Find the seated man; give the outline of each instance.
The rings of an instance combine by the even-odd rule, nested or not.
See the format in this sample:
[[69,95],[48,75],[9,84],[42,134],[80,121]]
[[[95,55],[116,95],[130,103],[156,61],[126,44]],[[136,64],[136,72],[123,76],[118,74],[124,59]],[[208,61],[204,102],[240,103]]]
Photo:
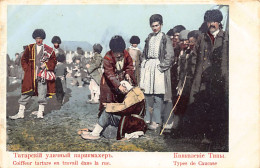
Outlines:
[[86,131],[81,133],[81,137],[84,139],[99,139],[101,133],[106,127],[110,125],[118,127],[117,132],[117,140],[120,140],[124,138],[128,139],[133,138],[137,138],[145,133],[147,129],[146,125],[143,118],[145,114],[145,104],[144,95],[140,88],[131,86],[127,81],[121,81],[120,84],[126,88],[128,92],[123,102],[121,103],[104,103],[105,108],[105,112],[102,113],[98,120],[98,124],[96,124],[94,130],[91,132],[86,132]]

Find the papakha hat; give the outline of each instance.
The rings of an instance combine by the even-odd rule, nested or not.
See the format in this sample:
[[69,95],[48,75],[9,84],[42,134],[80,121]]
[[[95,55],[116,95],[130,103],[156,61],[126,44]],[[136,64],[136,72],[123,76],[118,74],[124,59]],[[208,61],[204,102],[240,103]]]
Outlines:
[[110,49],[114,52],[123,52],[125,49],[126,45],[124,39],[123,40],[122,36],[118,35],[116,35],[112,37],[109,44]]
[[32,36],[35,40],[38,36],[39,37],[42,39],[45,39],[46,37],[45,31],[42,29],[35,29],[32,35]]

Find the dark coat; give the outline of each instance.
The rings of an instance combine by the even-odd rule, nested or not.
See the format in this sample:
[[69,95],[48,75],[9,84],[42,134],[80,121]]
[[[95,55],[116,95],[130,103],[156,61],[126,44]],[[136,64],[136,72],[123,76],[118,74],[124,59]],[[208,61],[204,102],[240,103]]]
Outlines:
[[226,94],[228,94],[228,38],[228,34],[222,30],[220,30],[215,39],[214,44],[212,42],[208,34],[209,33],[202,34],[202,36],[198,42],[195,53],[197,58],[194,78],[191,90],[190,99],[190,103],[193,103],[195,98],[197,94],[203,91],[209,96],[220,96],[222,90]]
[[[160,63],[159,65],[162,70],[163,70],[164,74],[165,86],[165,90],[164,101],[172,101],[171,80],[171,73],[170,71],[174,57],[174,52],[173,48],[172,43],[169,37],[163,33],[162,39],[160,45],[159,53],[160,53],[159,57]],[[150,40],[153,35],[151,34],[150,33],[145,41],[145,46],[143,52],[143,56],[142,54],[143,59],[148,59],[149,43]]]
[[[27,94],[33,96],[38,95],[37,87],[36,72],[35,62],[36,62],[35,58],[36,54],[36,44],[31,44],[27,46],[23,55],[21,59],[21,64],[24,71],[24,76],[22,84],[22,94]],[[55,53],[52,48],[44,44],[44,47],[47,52],[51,53],[51,55],[48,61],[49,62],[45,62],[46,67],[48,71],[54,71],[56,64],[57,63]],[[53,81],[47,81],[47,95],[54,95],[55,93],[55,80]]]
[[[112,51],[107,52],[107,53],[104,58],[103,61],[104,72],[101,78],[100,87],[100,111],[101,113],[104,109],[103,103],[121,103],[123,100],[125,95],[124,95],[120,92],[118,88],[120,85],[120,81],[124,80],[125,74],[129,74],[132,80],[134,85],[136,84],[136,81],[134,77],[134,70],[132,58],[126,50],[124,50],[124,62],[122,72],[118,73],[116,69],[116,59]],[[99,115],[101,114],[100,112]]]

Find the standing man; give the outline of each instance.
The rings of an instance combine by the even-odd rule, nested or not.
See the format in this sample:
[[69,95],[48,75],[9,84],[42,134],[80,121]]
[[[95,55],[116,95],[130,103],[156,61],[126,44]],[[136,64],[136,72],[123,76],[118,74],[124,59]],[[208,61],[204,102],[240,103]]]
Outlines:
[[137,82],[138,87],[140,83],[140,72],[141,56],[141,52],[139,48],[138,49],[138,44],[140,44],[140,38],[137,36],[132,36],[130,40],[130,43],[131,45],[127,50],[132,58],[133,61],[134,71],[135,78]]
[[91,98],[89,101],[89,103],[99,103],[100,89],[100,82],[102,74],[101,65],[102,67],[102,57],[101,53],[103,48],[100,44],[95,44],[94,43],[93,48],[94,55],[91,60],[88,64],[86,64],[87,71],[88,73],[91,77],[89,88],[91,93]]
[[[172,62],[174,55],[172,43],[170,37],[160,31],[163,25],[163,17],[159,14],[155,14],[150,17],[150,26],[153,32],[149,34],[145,41],[145,45],[143,53],[143,59],[141,73],[140,88],[144,89],[144,93],[146,98],[147,108],[145,119],[146,123],[151,123],[148,128],[151,129],[156,130],[162,122],[165,124],[172,108],[171,78],[170,70]],[[171,128],[173,124],[173,115],[171,117],[166,128]]]
[[[39,110],[38,108],[37,118],[43,118],[44,107],[47,103],[46,96],[50,96],[55,94],[55,76],[53,76],[56,63],[56,58],[54,50],[50,47],[43,43],[44,38],[45,40],[46,35],[44,29],[35,29],[32,35],[36,42],[27,46],[23,55],[21,59],[21,64],[24,71],[24,76],[22,84],[22,93],[21,97],[18,101],[19,105],[20,103],[18,114],[9,117],[12,119],[24,118],[24,114],[25,106],[28,102],[32,96],[38,96]],[[50,76],[45,76],[44,74],[48,74]]]
[[[222,122],[227,121],[228,117],[228,82],[229,84],[228,75],[228,33],[223,31],[222,28],[221,22],[223,18],[221,11],[215,9],[206,11],[204,17],[204,21],[207,22],[208,31],[202,34],[202,37],[199,39],[197,47],[195,47],[195,53],[197,56],[197,60],[194,78],[191,90],[190,99],[190,104],[191,108],[190,113],[195,117],[193,124],[198,123],[197,130],[201,131],[200,133],[204,134],[204,142],[209,142],[214,138],[213,135],[218,135],[219,131],[227,128],[222,128],[219,126],[225,124]],[[199,118],[202,122],[198,122]]]

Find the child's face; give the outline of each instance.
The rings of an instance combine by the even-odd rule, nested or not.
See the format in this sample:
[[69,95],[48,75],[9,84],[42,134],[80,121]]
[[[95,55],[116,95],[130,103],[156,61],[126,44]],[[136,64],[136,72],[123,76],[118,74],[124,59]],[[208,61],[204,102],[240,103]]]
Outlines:
[[80,62],[80,60],[76,60],[76,63],[79,64]]

